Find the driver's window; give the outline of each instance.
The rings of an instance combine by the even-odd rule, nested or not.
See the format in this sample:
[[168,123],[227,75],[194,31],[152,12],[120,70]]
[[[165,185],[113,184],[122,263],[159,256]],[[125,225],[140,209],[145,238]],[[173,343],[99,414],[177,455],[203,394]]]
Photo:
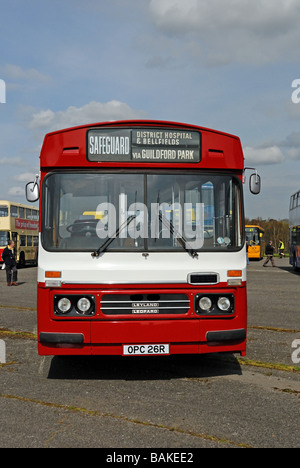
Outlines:
[[[140,235],[143,228],[144,217],[138,206],[143,202],[144,176],[139,177],[135,174],[116,174],[104,173],[102,174],[72,174],[56,175],[50,178],[57,179],[58,184],[53,183],[51,191],[55,193],[54,199],[59,199],[59,203],[54,203],[51,196],[51,207],[47,210],[51,214],[52,224],[51,229],[52,245],[67,250],[81,250],[98,248],[109,238],[115,238],[114,242],[110,245],[110,249],[119,248],[135,248],[143,244],[143,236],[135,237],[128,234],[129,227]],[[130,214],[135,220],[127,228],[126,221]],[[120,234],[116,235],[120,223],[123,223],[125,227]]]
[[64,193],[61,186],[60,201],[60,206],[58,215],[59,219],[59,230],[60,246],[64,248],[74,249],[92,246],[98,246],[99,242],[96,231],[96,227],[100,219],[105,216],[105,212],[96,209],[100,202],[107,202],[107,196],[103,196],[99,195],[95,196],[92,190],[89,194],[90,185],[88,180],[81,180],[80,192],[80,196],[74,192],[74,186],[72,192]]

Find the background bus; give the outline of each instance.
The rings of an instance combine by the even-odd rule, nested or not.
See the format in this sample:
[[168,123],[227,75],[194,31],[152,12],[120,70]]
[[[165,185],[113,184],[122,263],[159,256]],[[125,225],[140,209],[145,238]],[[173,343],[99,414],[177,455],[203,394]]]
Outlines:
[[5,200],[0,200],[0,261],[2,264],[2,253],[8,242],[9,239],[15,241],[16,260],[20,267],[24,266],[27,262],[32,263],[37,263],[38,246],[39,209],[31,206]]
[[290,201],[289,217],[290,237],[290,263],[294,268],[296,270],[300,269],[300,190],[291,196]]
[[257,259],[259,260],[263,258],[265,251],[265,235],[264,230],[260,226],[252,225],[246,225],[245,229],[246,231],[246,239],[248,243],[248,255],[249,259]]
[[[244,159],[241,143],[238,137],[188,124],[156,121],[115,121],[81,126],[45,135],[40,157],[40,180],[26,185],[27,200],[34,202],[40,197],[41,219],[38,270],[38,350],[41,355],[145,355],[192,354],[226,352],[246,353],[247,319],[245,228],[243,202]],[[250,176],[250,191],[259,193],[260,179],[257,173]]]

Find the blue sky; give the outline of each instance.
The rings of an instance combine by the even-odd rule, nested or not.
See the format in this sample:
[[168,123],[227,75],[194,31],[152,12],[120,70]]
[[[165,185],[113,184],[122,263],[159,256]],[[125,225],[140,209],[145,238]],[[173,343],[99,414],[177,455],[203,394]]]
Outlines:
[[300,188],[300,103],[292,103],[292,82],[300,77],[300,0],[108,0],[11,0],[7,2],[0,0],[1,33],[0,78],[6,83],[6,103],[0,103],[0,199],[24,202],[24,184],[38,171],[38,157],[44,134],[53,130],[83,123],[114,119],[141,118],[180,121],[220,130],[238,135],[241,139],[248,166],[256,166],[261,174],[263,187],[261,196],[249,196],[246,185],[245,205],[247,217],[288,218],[289,196]]

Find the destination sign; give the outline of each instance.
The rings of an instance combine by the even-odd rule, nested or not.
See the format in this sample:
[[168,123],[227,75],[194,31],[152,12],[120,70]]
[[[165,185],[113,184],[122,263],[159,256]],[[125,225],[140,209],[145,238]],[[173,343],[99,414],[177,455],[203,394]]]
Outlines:
[[201,154],[201,132],[193,131],[163,128],[145,128],[123,129],[90,129],[87,133],[87,158],[89,161],[102,162],[132,162],[185,163],[199,163]]

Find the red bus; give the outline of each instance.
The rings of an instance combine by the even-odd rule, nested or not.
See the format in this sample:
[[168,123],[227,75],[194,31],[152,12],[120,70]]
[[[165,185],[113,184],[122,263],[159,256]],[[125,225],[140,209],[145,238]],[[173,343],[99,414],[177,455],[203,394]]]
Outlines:
[[[239,137],[187,124],[157,121],[114,121],[71,128],[47,134],[40,152],[40,179],[26,185],[26,194],[29,202],[40,198],[40,230],[38,272],[38,348],[40,355],[161,355],[194,353],[235,352],[245,355],[247,314],[245,229],[243,203],[244,158]],[[260,177],[255,173],[250,176],[250,191],[259,193]]]

